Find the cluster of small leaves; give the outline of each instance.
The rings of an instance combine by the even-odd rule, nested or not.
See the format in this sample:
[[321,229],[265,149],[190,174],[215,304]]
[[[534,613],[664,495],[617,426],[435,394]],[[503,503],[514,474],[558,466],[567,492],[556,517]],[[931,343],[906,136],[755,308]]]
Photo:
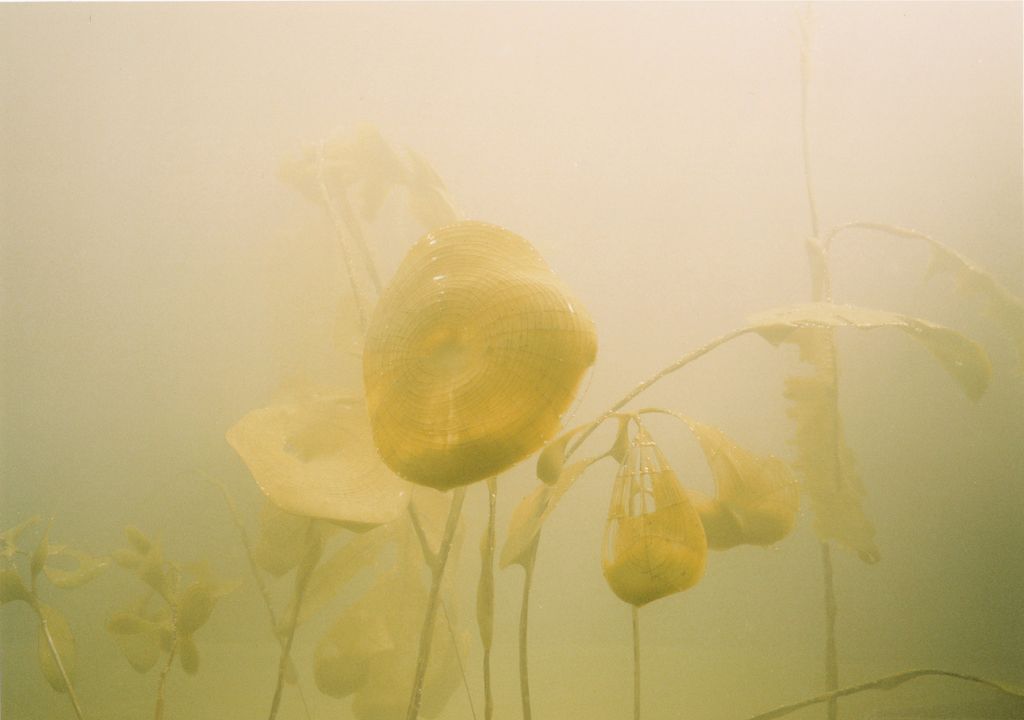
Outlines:
[[0,603],[25,602],[33,609],[40,621],[38,636],[38,661],[42,672],[49,685],[58,692],[68,691],[64,675],[71,679],[76,663],[76,644],[70,625],[60,611],[43,601],[39,593],[39,579],[45,577],[55,588],[70,589],[87,583],[101,573],[108,563],[106,558],[96,557],[82,551],[49,541],[52,521],[43,528],[32,551],[24,549],[27,534],[41,523],[39,516],[34,516],[0,534]]
[[129,546],[116,550],[113,557],[118,566],[134,572],[146,589],[125,608],[113,614],[107,624],[108,631],[113,634],[126,659],[137,672],[146,673],[155,666],[161,655],[178,656],[181,667],[188,674],[195,674],[199,667],[199,651],[192,637],[209,619],[217,601],[233,589],[233,585],[217,581],[207,564],[200,563],[184,566],[165,560],[159,541],[150,538],[134,527],[126,527],[124,532]]

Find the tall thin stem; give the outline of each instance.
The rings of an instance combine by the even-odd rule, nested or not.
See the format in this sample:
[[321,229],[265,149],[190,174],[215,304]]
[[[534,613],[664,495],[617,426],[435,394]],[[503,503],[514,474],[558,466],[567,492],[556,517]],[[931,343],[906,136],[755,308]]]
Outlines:
[[523,563],[525,574],[521,601],[518,643],[519,647],[519,678],[523,720],[532,720],[528,667],[528,633],[529,601],[540,537],[540,533],[538,533]]
[[302,560],[297,570],[290,617],[288,618],[287,633],[281,652],[275,689],[267,720],[275,720],[282,697],[285,676],[290,662],[290,653],[298,623],[298,619],[302,601],[311,575],[321,556],[322,550],[322,545],[317,533],[316,521],[310,520],[307,527],[306,536],[306,549]]
[[640,644],[639,610],[635,605],[631,605],[633,646],[634,674],[633,678],[634,682],[634,720],[640,720],[641,696]]
[[173,630],[171,644],[171,649],[168,655],[167,660],[161,671],[158,686],[156,703],[154,713],[154,720],[162,720],[163,716],[165,701],[165,691],[166,681],[173,664],[177,649],[178,643],[177,620],[177,608],[172,607],[172,626]]
[[[822,542],[821,546],[823,569],[825,617],[826,623],[825,667],[826,689],[831,692],[837,689],[839,680],[838,669],[838,658],[835,629],[837,614],[837,607],[833,576],[833,567],[830,549],[828,542]],[[828,700],[827,711],[829,720],[836,720],[838,711],[837,704],[837,697],[833,697]]]
[[488,522],[481,548],[481,572],[478,590],[478,623],[480,628],[483,651],[484,717],[489,720],[493,717],[493,695],[491,677],[491,652],[493,641],[494,609],[494,562],[496,539],[497,484],[495,477],[487,480],[488,498]]
[[69,676],[51,633],[48,622],[44,614],[39,612],[39,616],[42,630],[47,641],[48,647],[62,678],[78,720],[84,720],[84,715],[79,701],[75,692]]
[[407,720],[416,720],[422,700],[423,683],[428,663],[436,619],[439,595],[444,572],[459,519],[466,491],[464,486],[454,490],[442,541],[435,560],[431,565],[432,581],[424,623],[422,629],[416,667],[407,714]]

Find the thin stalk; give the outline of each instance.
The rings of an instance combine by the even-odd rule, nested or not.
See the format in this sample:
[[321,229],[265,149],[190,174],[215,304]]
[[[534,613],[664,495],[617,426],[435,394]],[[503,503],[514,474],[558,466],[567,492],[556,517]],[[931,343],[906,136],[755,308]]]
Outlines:
[[422,630],[416,667],[407,714],[407,720],[416,720],[422,699],[423,683],[428,663],[437,611],[441,583],[466,493],[465,486],[454,490],[441,546],[438,551],[436,561],[431,567],[432,581],[425,618]]
[[540,537],[540,533],[538,533],[523,563],[525,574],[521,602],[518,645],[519,643],[519,669],[520,689],[523,720],[532,720],[532,713],[530,696],[528,666],[528,633],[529,601]]
[[640,720],[641,694],[640,643],[639,609],[631,604],[633,647],[634,673],[634,720]]
[[[439,604],[444,615],[453,650],[458,664],[468,702],[473,720],[476,720],[475,706],[465,670],[459,646],[447,608],[443,597],[439,599]],[[431,551],[426,535],[413,504],[411,502],[407,507],[408,514],[421,548],[425,562],[432,572],[437,561],[436,554]]]
[[60,673],[72,704],[78,720],[84,720],[84,714],[60,654],[50,631],[48,621],[42,613],[37,611],[40,619],[42,629],[47,641],[48,647]]
[[342,229],[345,224],[335,208],[324,176],[324,166],[325,152],[322,142],[317,152],[317,179],[322,201],[331,219],[342,255],[359,314],[360,324],[364,332],[368,325],[369,319],[369,310],[367,296],[358,276],[358,271],[354,264],[352,249],[349,242]]
[[891,690],[905,683],[921,677],[948,677],[986,686],[1008,696],[1024,699],[1024,691],[983,677],[935,669],[921,669],[908,671],[887,676],[871,681],[821,694],[811,698],[787,705],[747,718],[747,720],[774,720],[816,704],[831,702],[839,698],[871,690]]
[[478,591],[478,623],[480,627],[483,654],[484,714],[485,720],[490,720],[493,716],[493,694],[491,678],[491,652],[493,641],[494,609],[494,563],[496,539],[496,520],[497,484],[494,477],[487,480],[488,498],[488,522],[481,546],[481,573]]
[[320,539],[316,535],[317,530],[315,521],[310,520],[306,531],[306,552],[296,572],[295,586],[293,594],[292,612],[288,620],[287,633],[280,657],[276,684],[271,706],[268,716],[268,720],[275,720],[279,708],[282,696],[285,676],[290,660],[290,653],[298,623],[298,619],[302,601],[310,578],[321,556],[322,546]]
[[[242,520],[232,497],[224,484],[220,481],[211,477],[205,478],[220,489],[229,510],[233,523],[238,531],[243,546],[245,550],[249,567],[255,583],[263,600],[274,635],[283,651],[285,641],[277,631],[278,621],[273,606],[255,558],[255,553]],[[297,687],[304,710],[306,718],[311,718],[311,712],[301,683],[297,683]]]
[[[808,114],[810,85],[811,20],[811,9],[809,5],[800,23],[802,39],[801,48],[801,131],[805,186],[807,196],[812,236],[816,245],[819,235],[819,221],[811,169]],[[822,557],[826,623],[825,630],[825,670],[826,690],[833,693],[838,687],[838,659],[835,628],[837,611],[830,546],[824,541],[821,545]],[[822,256],[821,282],[815,282],[814,299],[831,302],[831,283],[827,267]],[[838,399],[836,396],[832,421],[836,426],[833,434],[836,444],[833,450],[835,455],[834,478],[842,471],[839,459]],[[830,365],[832,386],[838,394],[838,372],[835,357],[833,334],[829,332],[830,353],[833,361]],[[829,699],[827,709],[828,720],[838,720],[837,696]],[[814,246],[808,245],[812,263],[816,262]]]
[[[822,542],[821,547],[823,570],[825,618],[826,622],[825,669],[826,688],[831,693],[838,688],[839,679],[838,670],[838,658],[835,629],[837,614],[837,607],[833,576],[833,567],[830,548],[828,542]],[[827,711],[829,720],[835,720],[838,713],[837,696],[828,700]]]
[[172,606],[172,626],[173,630],[171,644],[171,648],[166,662],[161,671],[158,686],[156,704],[154,714],[154,720],[162,720],[163,716],[165,701],[165,691],[166,681],[173,663],[176,654],[178,642],[177,621],[177,608]]

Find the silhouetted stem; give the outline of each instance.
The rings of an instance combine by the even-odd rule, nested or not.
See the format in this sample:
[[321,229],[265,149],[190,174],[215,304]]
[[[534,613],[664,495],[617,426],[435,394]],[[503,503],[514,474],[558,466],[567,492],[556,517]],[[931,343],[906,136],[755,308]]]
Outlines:
[[[461,654],[449,615],[443,598],[439,598],[439,604],[445,619],[452,645],[459,667],[472,716],[476,720],[475,706],[469,686]],[[421,548],[425,562],[432,571],[436,561],[436,555],[431,551],[425,532],[412,502],[407,505],[408,514]]]
[[494,606],[494,562],[496,539],[496,518],[497,484],[494,477],[487,480],[488,498],[488,522],[481,548],[481,577],[478,592],[478,620],[481,627],[481,639],[483,647],[483,679],[485,700],[484,705],[484,720],[490,720],[493,716],[493,696],[491,678],[491,651],[493,640]]
[[917,678],[930,676],[947,677],[983,685],[1015,698],[1024,699],[1024,691],[992,680],[977,676],[941,670],[922,669],[903,672],[883,677],[875,680],[825,693],[811,698],[777,708],[751,717],[745,720],[774,720],[816,704],[832,702],[840,697],[848,696],[870,690],[890,690]]
[[[835,629],[837,614],[837,607],[834,588],[833,569],[830,548],[828,542],[822,542],[821,547],[824,587],[824,601],[826,625],[825,652],[825,672],[826,690],[830,692],[837,690],[839,681],[838,668],[838,658]],[[837,698],[833,697],[828,701],[827,710],[829,720],[835,720],[838,712],[837,703]]]
[[165,702],[165,692],[166,680],[172,667],[174,658],[176,654],[178,642],[177,621],[177,608],[172,607],[172,632],[171,649],[168,655],[166,662],[161,670],[157,692],[157,696],[154,714],[154,720],[162,720]]
[[[223,482],[210,477],[205,478],[220,489],[227,505],[234,525],[238,531],[247,559],[250,570],[263,601],[268,614],[272,631],[279,644],[283,650],[285,641],[277,631],[278,625],[277,617],[257,564],[254,551],[245,528],[232,497]],[[301,684],[297,683],[297,687],[306,717],[311,718],[310,710]]]
[[306,531],[306,547],[304,556],[297,570],[291,610],[291,614],[288,620],[287,633],[281,652],[274,695],[268,716],[268,720],[275,720],[282,697],[285,676],[290,660],[290,653],[298,623],[298,619],[302,601],[310,578],[320,558],[322,551],[322,544],[316,536],[316,521],[310,520]]
[[407,720],[416,720],[422,699],[423,683],[428,663],[437,611],[440,588],[465,496],[465,487],[461,487],[453,491],[452,500],[441,544],[435,562],[431,564],[432,583],[428,600],[427,609],[422,630],[416,667],[407,714]]
[[529,600],[540,537],[539,531],[531,547],[527,553],[523,565],[525,572],[521,604],[519,631],[519,669],[520,689],[523,720],[532,720],[532,713],[530,697],[528,665],[528,653],[527,649],[528,639]]
[[635,606],[631,606],[632,618],[633,651],[634,669],[634,720],[640,720],[640,715],[641,700],[640,649],[639,609]]
[[39,615],[41,626],[51,654],[60,673],[69,697],[74,708],[76,716],[79,720],[84,720],[84,715],[82,709],[60,654],[53,639],[46,617],[40,611]]

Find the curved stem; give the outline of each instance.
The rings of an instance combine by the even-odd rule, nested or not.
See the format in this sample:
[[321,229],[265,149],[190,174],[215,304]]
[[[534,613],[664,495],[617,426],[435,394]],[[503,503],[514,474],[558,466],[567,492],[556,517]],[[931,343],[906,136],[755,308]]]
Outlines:
[[464,500],[466,491],[465,486],[454,490],[442,541],[435,562],[431,565],[432,581],[424,623],[422,628],[417,662],[407,714],[407,720],[416,720],[422,699],[423,683],[428,663],[437,611],[441,583]]
[[833,701],[838,698],[871,690],[890,690],[917,678],[930,676],[947,677],[983,685],[1015,698],[1024,699],[1024,691],[983,677],[948,671],[931,669],[922,669],[907,671],[887,676],[871,681],[825,693],[811,698],[787,705],[747,718],[747,720],[774,720],[813,705]]
[[69,676],[51,633],[48,622],[45,616],[37,610],[40,620],[42,629],[48,645],[51,654],[60,673],[75,711],[76,717],[80,720],[84,720],[84,715],[79,701],[75,692]]

